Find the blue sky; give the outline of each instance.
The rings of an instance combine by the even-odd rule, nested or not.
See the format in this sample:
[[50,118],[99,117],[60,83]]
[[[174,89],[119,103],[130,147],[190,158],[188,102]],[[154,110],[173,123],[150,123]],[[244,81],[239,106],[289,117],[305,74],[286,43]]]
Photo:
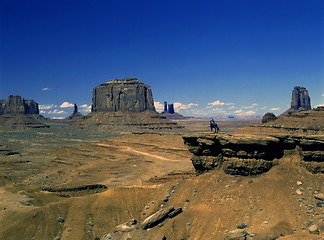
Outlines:
[[176,111],[184,115],[201,116],[233,116],[262,115],[267,112],[281,113],[290,107],[291,93],[295,85],[302,85],[308,89],[313,107],[324,104],[324,0],[238,0],[160,1],[122,0],[116,1],[104,0],[88,1],[57,0],[53,1],[35,0],[0,0],[0,99],[4,99],[13,94],[37,101],[41,106],[42,114],[48,117],[66,117],[72,112],[71,104],[76,103],[85,115],[91,106],[92,88],[113,78],[137,77],[141,81],[151,86],[158,111],[164,101],[174,102]]

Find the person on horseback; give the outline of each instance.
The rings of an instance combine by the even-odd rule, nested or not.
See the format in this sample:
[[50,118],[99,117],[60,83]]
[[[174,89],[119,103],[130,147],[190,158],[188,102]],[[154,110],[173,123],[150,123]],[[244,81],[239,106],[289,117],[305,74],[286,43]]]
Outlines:
[[217,124],[214,120],[213,117],[210,121],[210,128],[212,132],[213,128],[215,129],[215,133],[217,133],[219,130],[219,128]]

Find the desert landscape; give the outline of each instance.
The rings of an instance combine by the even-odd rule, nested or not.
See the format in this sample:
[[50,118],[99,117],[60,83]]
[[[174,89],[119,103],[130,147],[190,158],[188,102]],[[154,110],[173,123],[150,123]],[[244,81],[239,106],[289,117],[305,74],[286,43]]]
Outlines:
[[135,78],[108,81],[93,90],[93,108],[90,114],[72,119],[77,110],[76,106],[71,118],[63,120],[46,119],[37,113],[37,105],[33,102],[36,112],[26,112],[31,103],[18,96],[11,96],[2,102],[0,153],[0,239],[116,239],[135,240],[145,239],[154,240],[177,239],[225,239],[229,240],[248,239],[263,240],[280,239],[324,239],[324,108],[311,109],[307,101],[308,94],[293,94],[291,108],[281,116],[266,114],[261,121],[229,119],[217,120],[220,131],[216,133],[210,131],[209,119],[184,117],[170,119],[154,110],[152,94],[150,88]]

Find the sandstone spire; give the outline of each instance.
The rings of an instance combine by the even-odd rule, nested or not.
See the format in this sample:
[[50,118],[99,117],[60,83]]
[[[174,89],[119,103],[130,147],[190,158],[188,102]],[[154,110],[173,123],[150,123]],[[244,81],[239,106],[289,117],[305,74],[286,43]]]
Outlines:
[[305,110],[309,110],[311,109],[311,105],[310,98],[308,92],[305,87],[299,86],[295,86],[293,91],[292,92],[292,96],[291,109],[295,110],[299,110],[303,109]]

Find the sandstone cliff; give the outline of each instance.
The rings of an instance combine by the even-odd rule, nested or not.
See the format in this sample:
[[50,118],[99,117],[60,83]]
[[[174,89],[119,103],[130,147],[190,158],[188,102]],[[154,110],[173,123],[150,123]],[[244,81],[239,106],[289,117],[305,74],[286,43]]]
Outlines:
[[36,119],[39,117],[39,110],[38,103],[33,100],[25,100],[19,96],[15,96],[11,95],[5,100],[0,100],[0,129],[6,129],[4,130],[13,129],[38,128],[49,127]]
[[299,86],[295,86],[293,91],[292,92],[292,96],[291,109],[296,111],[301,109],[305,110],[309,110],[311,109],[311,105],[310,98],[308,92],[305,87]]
[[20,97],[21,96],[15,96],[11,95],[7,98],[9,99],[1,100],[0,101],[0,115],[5,114],[39,114],[39,112],[38,103],[33,100],[26,100]]
[[147,85],[139,81],[135,78],[127,78],[125,79],[119,79],[111,80],[94,88],[93,90],[92,107],[92,112],[83,118],[75,122],[72,126],[81,129],[85,129],[89,131],[127,131],[131,131],[172,130],[182,128],[175,123],[167,119],[155,111],[151,88]]
[[236,134],[232,135],[226,134],[191,134],[183,137],[184,141],[189,147],[190,152],[194,154],[192,162],[197,172],[201,172],[211,170],[217,168],[222,168],[226,173],[234,175],[244,175],[244,176],[261,174],[270,170],[273,166],[282,162],[285,155],[294,153],[299,156],[298,164],[302,165],[312,173],[324,172],[324,137],[303,138],[296,136],[278,136],[256,135]]
[[291,113],[285,117],[280,117],[272,121],[268,121],[261,125],[246,127],[239,130],[238,132],[244,134],[269,134],[273,135],[284,134],[295,135],[297,136],[324,135],[324,107],[318,107],[318,108],[311,110],[300,111]]
[[92,108],[92,112],[114,112],[118,111],[137,112],[142,112],[148,110],[155,111],[151,88],[147,85],[139,81],[135,78],[127,78],[123,79],[117,79],[108,81],[105,83],[98,86],[93,89]]

